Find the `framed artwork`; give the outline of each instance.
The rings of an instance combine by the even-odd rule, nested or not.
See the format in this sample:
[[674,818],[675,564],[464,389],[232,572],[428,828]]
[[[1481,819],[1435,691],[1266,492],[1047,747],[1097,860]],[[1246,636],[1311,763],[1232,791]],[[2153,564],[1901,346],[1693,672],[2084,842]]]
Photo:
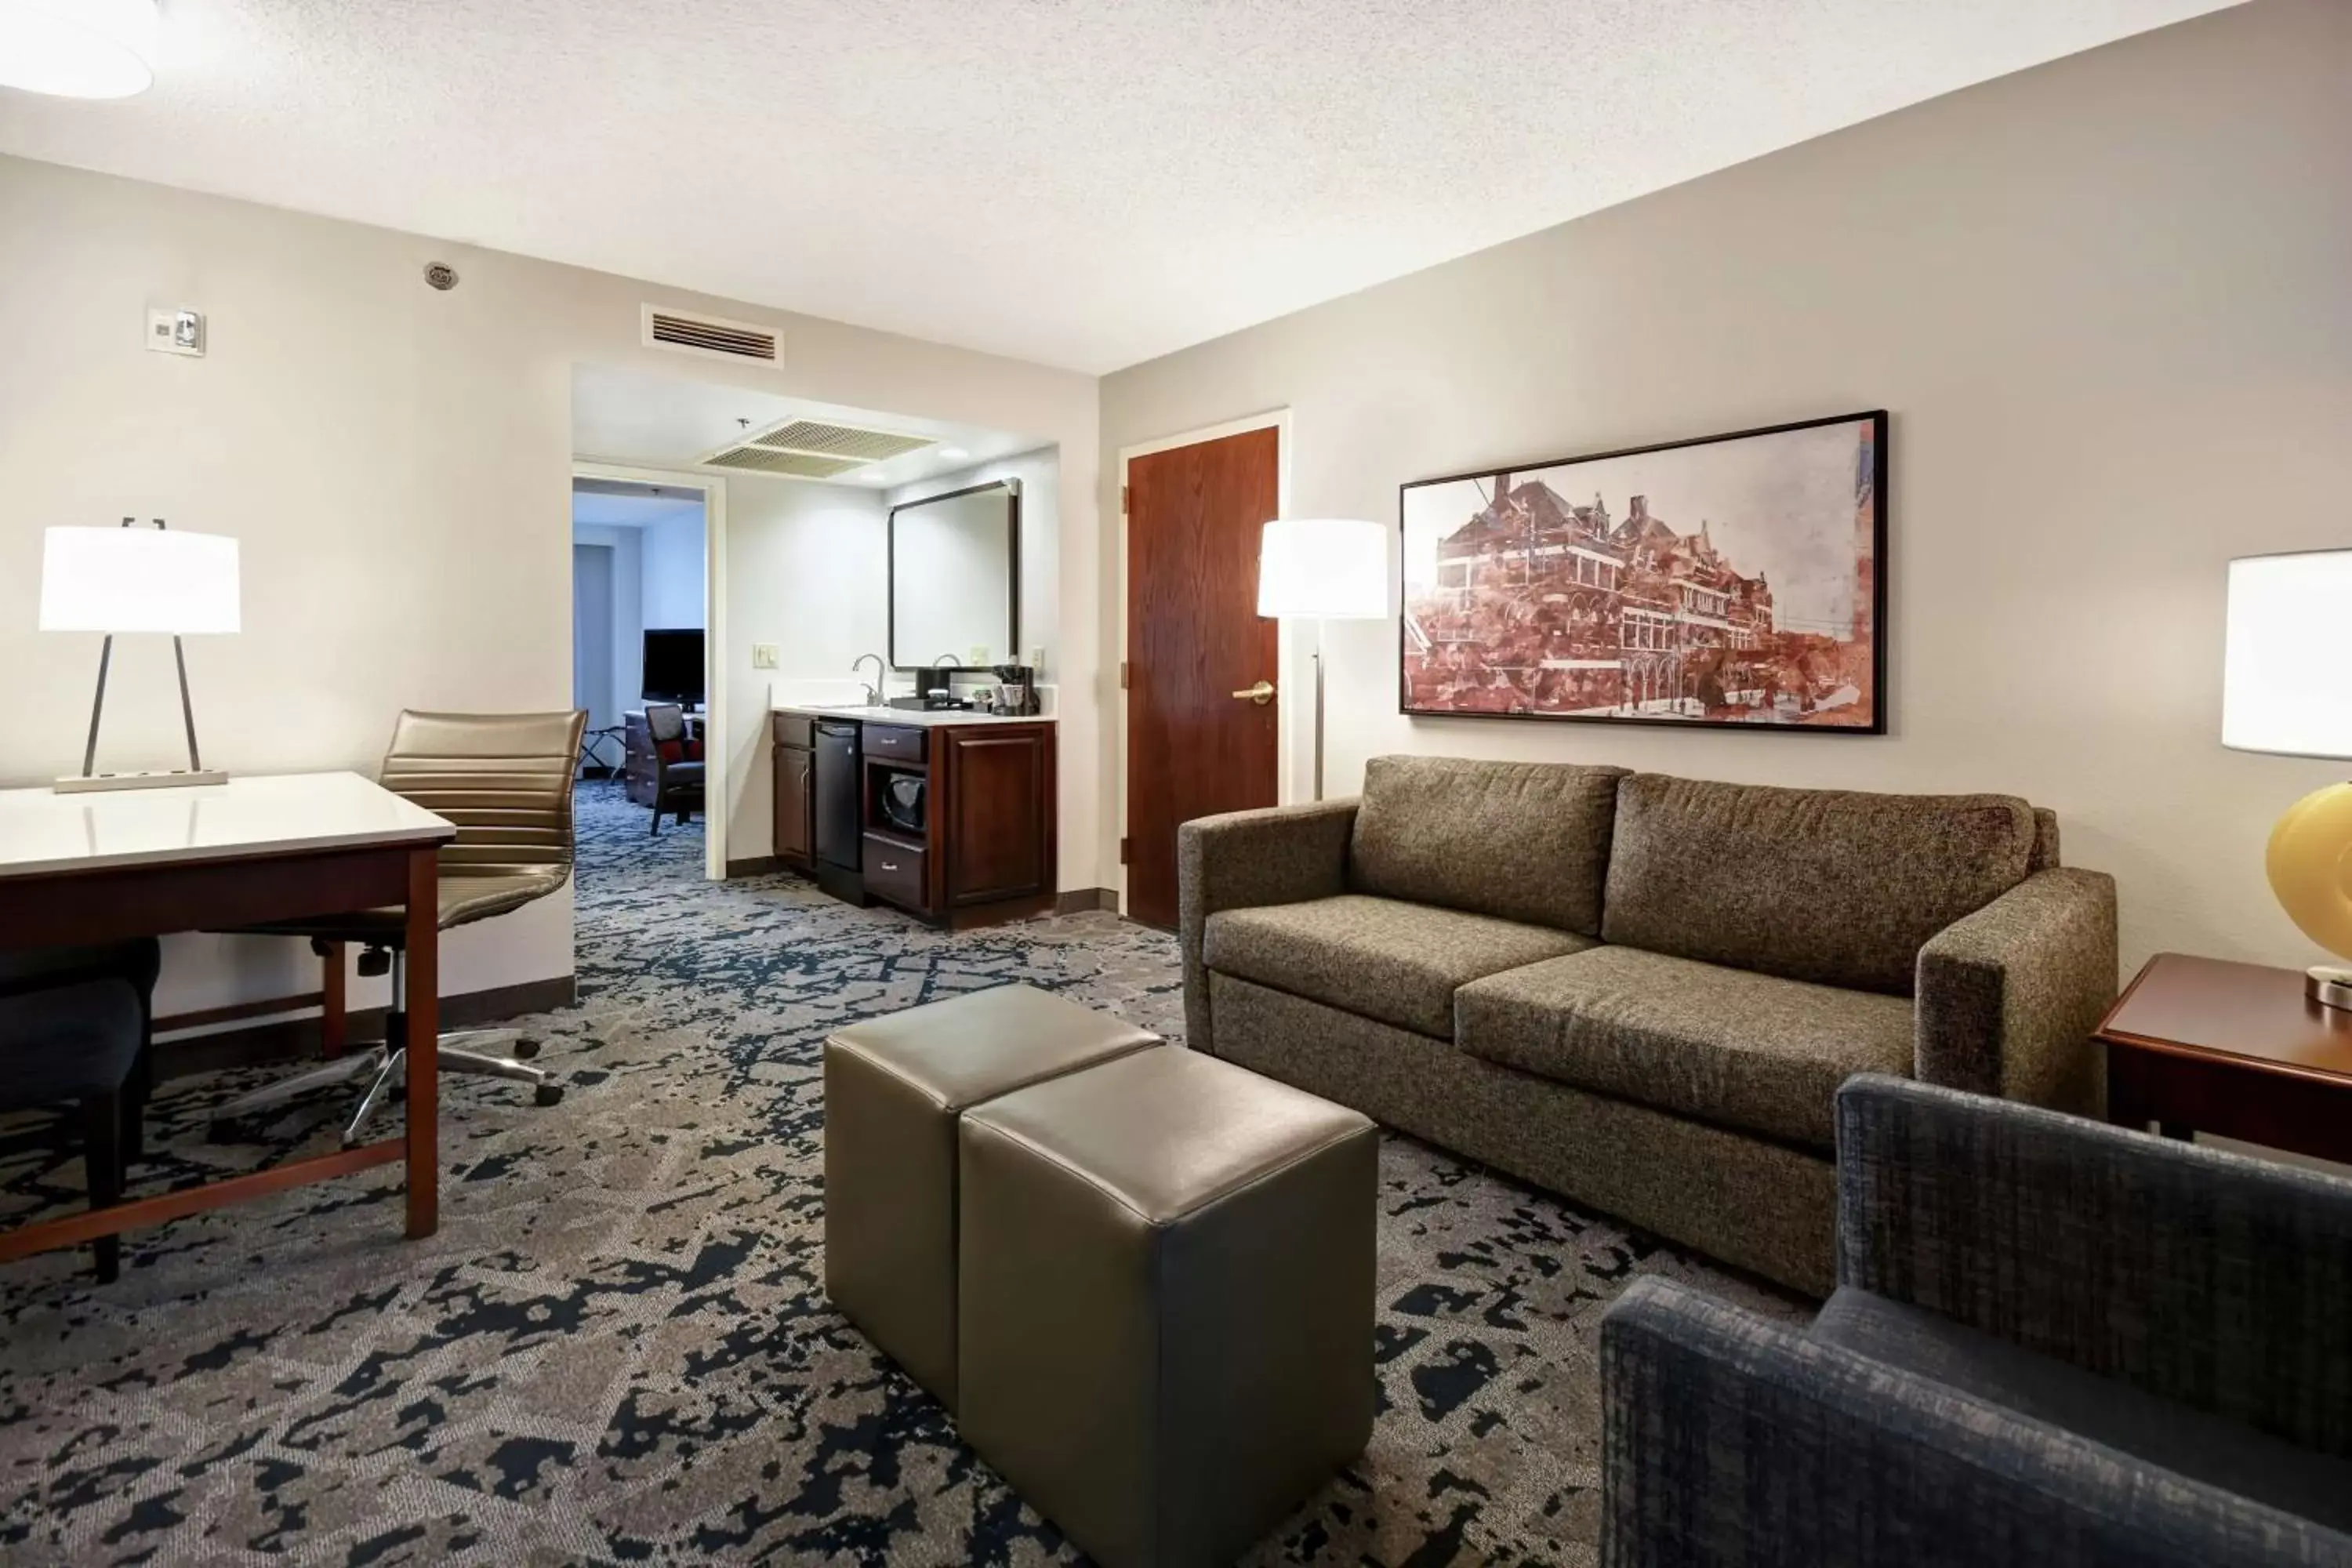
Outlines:
[[1402,485],[1401,709],[1404,713],[1871,734],[1885,733],[1886,414],[1881,410]]

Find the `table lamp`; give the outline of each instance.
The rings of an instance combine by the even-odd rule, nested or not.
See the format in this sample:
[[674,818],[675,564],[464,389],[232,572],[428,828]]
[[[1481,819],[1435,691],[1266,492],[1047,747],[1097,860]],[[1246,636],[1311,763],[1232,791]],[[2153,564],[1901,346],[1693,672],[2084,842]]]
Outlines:
[[[237,541],[232,537],[168,531],[160,518],[147,530],[127,517],[120,528],[49,527],[46,530],[38,625],[43,631],[94,631],[105,634],[81,774],[55,781],[58,793],[226,783],[225,773],[205,770],[199,758],[182,636],[238,631],[240,614]],[[93,770],[114,637],[131,633],[167,633],[173,637],[188,752],[188,769],[149,773],[98,774]]]
[[[1275,520],[1265,524],[1261,545],[1257,614],[1269,618],[1310,619],[1317,623],[1314,656],[1314,799],[1323,799],[1325,691],[1321,623],[1332,619],[1382,619],[1389,614],[1389,533],[1384,524],[1368,521],[1336,519]],[[1235,696],[1259,696],[1260,688]]]
[[[2313,757],[2352,758],[2352,695],[2342,677],[2341,620],[2352,600],[2352,549],[2247,556],[2229,562],[2222,729],[2223,745],[2241,750]],[[2313,942],[2352,959],[2352,784],[2336,783],[2320,788],[2291,805],[2270,834],[2265,866],[2273,892],[2291,919]],[[2352,968],[2317,964],[2307,971],[2306,995],[2331,1007],[2352,1009]]]

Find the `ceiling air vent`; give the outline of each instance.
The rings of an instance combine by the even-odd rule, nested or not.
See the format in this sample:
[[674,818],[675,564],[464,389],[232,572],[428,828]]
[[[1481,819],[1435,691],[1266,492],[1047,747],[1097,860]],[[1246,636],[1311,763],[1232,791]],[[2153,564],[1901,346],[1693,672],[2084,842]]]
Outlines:
[[748,437],[750,444],[783,450],[833,456],[862,461],[879,461],[933,445],[933,438],[858,428],[806,420],[794,420],[782,426]]
[[706,466],[808,479],[828,479],[865,466],[865,459],[783,451],[755,446],[738,446],[724,450],[702,460]]
[[779,338],[772,330],[751,324],[665,310],[648,304],[643,308],[644,344],[733,360],[746,360],[772,364],[779,361]]

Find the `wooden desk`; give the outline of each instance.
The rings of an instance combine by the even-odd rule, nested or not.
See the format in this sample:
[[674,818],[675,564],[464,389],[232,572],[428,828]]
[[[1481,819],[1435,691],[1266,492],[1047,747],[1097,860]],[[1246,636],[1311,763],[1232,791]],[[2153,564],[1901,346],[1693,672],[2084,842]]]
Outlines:
[[2153,1121],[2174,1138],[2200,1131],[2352,1163],[2352,1013],[2324,1006],[2305,996],[2303,972],[2163,952],[2152,958],[2107,1014],[2096,1033],[2107,1049],[2108,1121],[2143,1130]]
[[0,1261],[172,1219],[404,1159],[407,1235],[425,1237],[437,1227],[437,847],[457,836],[449,822],[350,772],[230,779],[222,785],[58,795],[47,788],[0,790],[0,948],[87,943],[405,905],[408,983],[405,1136],[293,1161],[233,1178],[0,1232]]

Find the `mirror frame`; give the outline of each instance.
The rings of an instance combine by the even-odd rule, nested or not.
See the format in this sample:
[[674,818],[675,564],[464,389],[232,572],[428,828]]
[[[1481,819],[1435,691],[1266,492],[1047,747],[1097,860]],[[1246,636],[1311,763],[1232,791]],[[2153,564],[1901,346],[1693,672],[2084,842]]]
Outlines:
[[1007,547],[1007,622],[1011,641],[1007,664],[1021,664],[1020,578],[1022,520],[1022,487],[1018,479],[1007,478],[928,496],[891,507],[886,524],[886,652],[890,658],[890,668],[901,671],[933,669],[976,674],[994,669],[993,666],[899,664],[896,662],[896,525],[898,512],[998,489],[1006,491],[1008,531]]

